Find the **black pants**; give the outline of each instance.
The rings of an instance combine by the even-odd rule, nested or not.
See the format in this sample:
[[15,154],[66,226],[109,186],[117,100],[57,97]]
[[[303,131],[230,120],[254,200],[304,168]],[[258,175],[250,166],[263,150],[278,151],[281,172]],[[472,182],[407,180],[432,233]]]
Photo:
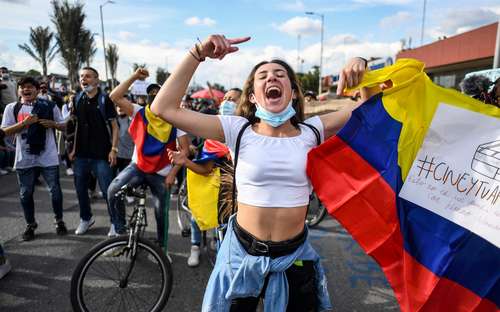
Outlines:
[[[289,288],[289,298],[286,312],[313,312],[317,310],[317,297],[315,273],[314,265],[313,261],[302,261],[303,266],[293,265],[285,271],[287,277]],[[252,312],[256,311],[258,303],[261,297],[264,297],[267,281],[267,279],[260,296],[258,297],[237,298],[232,300],[230,311],[233,312]]]

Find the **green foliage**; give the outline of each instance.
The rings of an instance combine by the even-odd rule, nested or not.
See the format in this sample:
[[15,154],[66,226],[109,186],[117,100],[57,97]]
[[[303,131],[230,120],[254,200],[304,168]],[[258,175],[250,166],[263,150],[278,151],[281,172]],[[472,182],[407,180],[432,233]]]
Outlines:
[[156,82],[161,85],[166,81],[171,74],[165,69],[161,67],[158,67],[156,73]]
[[84,23],[86,16],[84,12],[84,5],[79,1],[74,2],[74,4],[70,4],[67,0],[62,1],[58,0],[52,0],[52,12],[51,19],[56,29],[56,33],[55,37],[63,63],[68,71],[68,77],[73,90],[78,84],[78,70],[85,64],[89,64],[96,51],[94,37],[90,31],[84,27]]
[[94,34],[92,34],[89,30],[85,30],[82,32],[81,39],[81,62],[87,66],[90,66],[91,62],[97,51],[96,42],[95,44]]
[[214,89],[216,89],[224,93],[226,93],[227,92],[224,86],[218,83],[214,83],[214,84],[210,86]]
[[133,63],[133,72],[135,72],[138,68],[142,68],[147,69],[147,64],[145,63],[142,64],[138,63]]
[[111,79],[113,88],[115,86],[116,76],[117,67],[119,58],[118,52],[118,48],[116,44],[108,44],[106,51],[106,59],[108,67],[110,71]]
[[[40,77],[41,75],[42,74],[38,71],[34,69],[31,69],[25,73],[24,76],[29,77]],[[45,74],[44,76],[46,76]]]
[[308,91],[315,91],[315,93],[318,89],[319,71],[319,67],[314,65],[312,71],[310,71],[306,73],[297,73],[297,76],[301,84],[303,92]]
[[30,27],[30,41],[29,39],[30,46],[26,43],[17,46],[22,50],[32,57],[35,61],[39,63],[42,67],[43,76],[46,77],[48,64],[52,61],[58,52],[58,48],[57,44],[52,45],[52,40],[54,35],[49,29],[48,27],[39,26],[35,28]]

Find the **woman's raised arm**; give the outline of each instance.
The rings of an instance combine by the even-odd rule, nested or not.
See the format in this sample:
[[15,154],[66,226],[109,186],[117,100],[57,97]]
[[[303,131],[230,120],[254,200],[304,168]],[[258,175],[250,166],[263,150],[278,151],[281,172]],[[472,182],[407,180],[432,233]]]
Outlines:
[[223,129],[217,116],[204,114],[180,108],[180,103],[187,89],[189,83],[200,62],[204,61],[206,57],[213,58],[223,59],[226,55],[237,51],[239,48],[234,45],[248,41],[250,37],[232,39],[228,39],[221,35],[211,35],[205,40],[191,49],[164,84],[155,98],[151,106],[152,112],[174,126],[191,134],[205,138],[218,140],[224,142],[224,136]]
[[[345,88],[350,88],[358,85],[361,81],[366,70],[366,60],[358,57],[355,57],[350,60],[342,70],[340,74],[340,77],[337,89],[337,94],[341,95]],[[345,125],[351,116],[351,112],[362,103],[356,103],[351,105],[346,105],[337,111],[325,114],[320,116],[324,129],[325,140],[334,135]]]

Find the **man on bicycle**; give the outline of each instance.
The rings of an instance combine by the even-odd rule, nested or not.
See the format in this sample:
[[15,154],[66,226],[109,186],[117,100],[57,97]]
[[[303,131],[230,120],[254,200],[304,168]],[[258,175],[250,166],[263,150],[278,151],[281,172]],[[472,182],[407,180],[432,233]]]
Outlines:
[[133,156],[130,165],[121,172],[112,182],[108,190],[108,199],[112,213],[112,224],[108,236],[120,235],[126,233],[125,222],[125,204],[121,201],[116,199],[115,195],[124,184],[133,185],[147,184],[156,198],[155,209],[155,215],[157,227],[157,241],[163,246],[167,245],[163,239],[165,226],[165,209],[167,202],[167,188],[172,186],[180,166],[173,166],[168,158],[167,149],[176,149],[176,138],[182,150],[187,151],[189,146],[188,138],[186,133],[173,127],[157,117],[148,109],[160,87],[156,84],[152,84],[147,87],[148,98],[146,106],[142,106],[132,103],[124,96],[135,80],[148,78],[149,74],[147,70],[139,67],[133,75],[119,85],[111,92],[110,97],[121,113],[129,116],[132,120],[129,130],[135,144]]

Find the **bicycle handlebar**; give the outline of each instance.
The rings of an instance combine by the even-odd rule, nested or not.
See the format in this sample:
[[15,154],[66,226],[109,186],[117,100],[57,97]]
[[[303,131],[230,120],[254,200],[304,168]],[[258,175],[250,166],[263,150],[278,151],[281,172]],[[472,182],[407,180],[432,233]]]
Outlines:
[[115,194],[115,198],[126,196],[131,196],[139,198],[145,198],[145,191],[147,187],[145,184],[143,184],[137,187],[133,187],[127,184],[123,186],[122,186],[119,191]]

